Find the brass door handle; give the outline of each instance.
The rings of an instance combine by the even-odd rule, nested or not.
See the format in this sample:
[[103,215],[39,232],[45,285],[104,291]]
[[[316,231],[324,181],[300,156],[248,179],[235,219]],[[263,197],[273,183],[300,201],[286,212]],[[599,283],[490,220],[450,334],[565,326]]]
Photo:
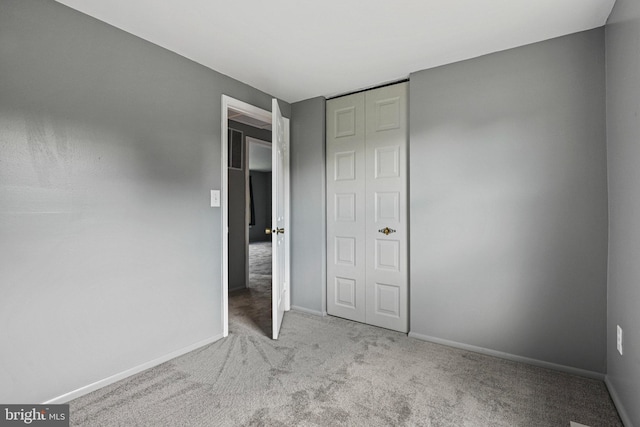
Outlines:
[[394,233],[397,231],[393,229],[388,228],[390,227],[386,227],[383,229],[378,230],[378,232],[382,233],[388,236],[389,234]]
[[285,232],[284,228],[277,228],[272,230],[267,228],[265,231],[265,234],[272,234],[270,233],[278,234],[282,234]]

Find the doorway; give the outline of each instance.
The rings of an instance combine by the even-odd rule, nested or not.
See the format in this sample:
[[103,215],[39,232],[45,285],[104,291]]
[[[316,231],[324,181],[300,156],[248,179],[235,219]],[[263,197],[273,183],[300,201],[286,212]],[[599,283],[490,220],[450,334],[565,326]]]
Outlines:
[[228,196],[229,256],[228,270],[229,278],[229,331],[271,336],[272,331],[272,238],[265,230],[271,230],[272,168],[271,127],[270,123],[248,123],[243,116],[230,115],[228,132],[229,138]]
[[[222,314],[223,336],[229,336],[229,303],[230,283],[236,290],[241,286],[249,289],[251,280],[249,262],[251,253],[249,249],[251,216],[250,167],[251,157],[259,157],[260,147],[264,156],[267,145],[273,168],[270,194],[260,194],[271,201],[272,221],[264,228],[275,231],[266,238],[271,242],[272,254],[272,279],[270,284],[258,284],[262,291],[271,291],[271,335],[265,325],[268,320],[268,304],[262,304],[266,309],[251,314],[254,323],[276,340],[285,313],[290,307],[289,276],[289,234],[285,234],[289,227],[289,169],[288,148],[289,144],[288,119],[282,117],[277,100],[272,100],[272,113],[224,95],[222,99],[222,143],[221,151],[222,171],[221,212],[223,228],[222,281]],[[233,177],[242,177],[242,189],[238,189]],[[251,147],[260,138],[263,143],[257,142],[258,150],[251,156]],[[266,269],[264,255],[267,251],[262,251],[261,269]],[[258,138],[249,139],[247,145],[245,135],[251,133]],[[237,205],[243,206],[240,214],[232,210]],[[264,139],[270,139],[275,142],[271,145]],[[242,271],[238,273],[238,264]],[[262,249],[267,249],[263,243]]]

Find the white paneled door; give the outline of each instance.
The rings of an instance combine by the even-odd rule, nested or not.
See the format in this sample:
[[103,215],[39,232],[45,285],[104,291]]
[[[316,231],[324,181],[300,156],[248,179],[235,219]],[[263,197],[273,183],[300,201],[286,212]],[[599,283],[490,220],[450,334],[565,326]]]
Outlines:
[[281,114],[277,100],[273,98],[272,107],[272,226],[272,314],[273,338],[277,340],[284,315],[284,311],[289,309],[287,305],[289,288],[289,266],[287,261],[289,254],[289,218],[289,159],[288,122]]
[[407,82],[329,100],[327,104],[327,306],[329,314],[403,332],[408,332],[408,270],[406,154],[408,137],[407,116]]
[[327,101],[327,128],[326,132],[327,144],[327,270],[327,309],[329,314],[365,323],[365,252],[364,248],[366,231],[365,224],[365,156],[364,93],[360,93]]

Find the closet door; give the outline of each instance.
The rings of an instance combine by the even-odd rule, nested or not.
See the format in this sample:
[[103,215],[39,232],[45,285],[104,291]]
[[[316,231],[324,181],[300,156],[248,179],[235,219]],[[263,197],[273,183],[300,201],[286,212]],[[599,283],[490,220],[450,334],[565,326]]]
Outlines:
[[366,272],[365,253],[365,125],[364,92],[327,101],[326,139],[327,187],[327,309],[329,314],[365,323],[365,278]]
[[327,105],[327,309],[329,314],[402,332],[408,332],[407,193],[407,112],[408,108],[407,83],[402,83],[330,100]]
[[407,154],[408,128],[407,124],[408,108],[408,83],[402,83],[365,92],[365,114],[366,131],[365,135],[366,223],[366,323],[403,332],[408,332],[408,270],[407,201]]

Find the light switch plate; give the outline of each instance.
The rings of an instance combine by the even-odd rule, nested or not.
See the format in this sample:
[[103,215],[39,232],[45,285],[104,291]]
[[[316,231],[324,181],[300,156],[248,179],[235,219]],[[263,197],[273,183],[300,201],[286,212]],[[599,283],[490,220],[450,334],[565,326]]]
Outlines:
[[211,207],[220,207],[220,190],[211,190]]

